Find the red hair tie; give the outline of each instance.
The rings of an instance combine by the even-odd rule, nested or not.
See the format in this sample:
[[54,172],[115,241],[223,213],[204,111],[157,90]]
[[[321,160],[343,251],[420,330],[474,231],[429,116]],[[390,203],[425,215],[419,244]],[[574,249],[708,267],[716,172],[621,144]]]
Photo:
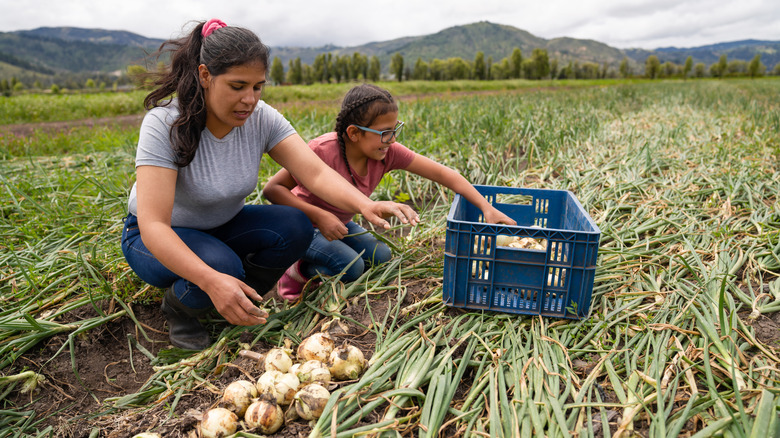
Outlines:
[[228,26],[225,23],[218,19],[211,19],[205,23],[202,29],[202,34],[203,38],[209,37],[214,30]]

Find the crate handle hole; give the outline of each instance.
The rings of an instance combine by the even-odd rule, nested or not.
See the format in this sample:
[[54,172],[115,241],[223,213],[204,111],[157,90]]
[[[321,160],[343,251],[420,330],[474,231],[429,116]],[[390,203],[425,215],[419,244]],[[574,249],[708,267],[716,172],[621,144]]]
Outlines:
[[506,235],[496,235],[496,246],[501,247],[515,249],[535,250],[540,251],[546,251],[548,243],[546,239],[540,238],[525,237]]
[[501,204],[524,205],[533,205],[534,197],[530,195],[510,194],[504,194],[500,193],[496,195],[496,202]]

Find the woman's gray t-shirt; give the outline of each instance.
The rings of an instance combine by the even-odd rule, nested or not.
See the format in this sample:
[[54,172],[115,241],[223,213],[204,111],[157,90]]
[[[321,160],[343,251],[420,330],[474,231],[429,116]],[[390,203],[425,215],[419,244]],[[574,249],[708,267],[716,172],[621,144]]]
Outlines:
[[[199,146],[193,161],[187,167],[178,167],[175,163],[175,157],[170,138],[170,126],[178,115],[177,100],[167,106],[154,108],[147,113],[141,126],[136,157],[136,167],[148,165],[178,170],[171,226],[199,229],[211,229],[226,223],[242,209],[246,199],[257,187],[260,162],[263,154],[268,152],[281,141],[296,132],[289,122],[277,111],[260,100],[253,113],[243,126],[234,128],[224,138],[218,139],[207,129],[203,129]],[[134,184],[129,197],[129,212],[137,216],[136,188]]]

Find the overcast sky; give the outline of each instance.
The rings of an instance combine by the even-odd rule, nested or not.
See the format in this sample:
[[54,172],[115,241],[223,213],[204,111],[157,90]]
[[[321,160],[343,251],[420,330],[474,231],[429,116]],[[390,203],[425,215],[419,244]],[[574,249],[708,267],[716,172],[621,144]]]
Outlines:
[[178,37],[189,22],[217,17],[230,24],[249,28],[257,33],[266,44],[273,46],[321,46],[327,44],[350,46],[408,36],[428,35],[453,26],[485,21],[513,26],[545,39],[564,37],[595,40],[619,48],[690,47],[745,39],[780,40],[780,0],[540,0],[528,1],[506,0],[366,0],[356,1],[334,0],[261,0],[257,1],[225,0],[1,0],[0,31],[28,30],[36,28],[65,26],[129,31],[150,38]]

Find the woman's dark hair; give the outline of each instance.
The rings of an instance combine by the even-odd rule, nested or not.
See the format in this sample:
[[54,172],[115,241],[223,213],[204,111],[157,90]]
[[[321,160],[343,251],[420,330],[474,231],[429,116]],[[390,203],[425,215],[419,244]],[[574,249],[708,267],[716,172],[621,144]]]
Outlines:
[[198,68],[201,63],[206,66],[211,76],[217,76],[226,72],[231,67],[259,61],[267,71],[268,66],[269,50],[253,32],[244,28],[228,26],[216,29],[206,37],[202,37],[202,29],[205,23],[200,21],[189,34],[181,38],[169,40],[163,43],[153,55],[159,59],[162,55],[170,53],[170,64],[168,69],[154,75],[153,90],[144,98],[144,107],[148,110],[154,107],[170,105],[174,95],[178,99],[179,115],[172,125],[170,135],[177,158],[176,164],[184,168],[192,161],[198,148],[201,135],[206,123],[206,111],[204,93],[199,78]]
[[385,114],[398,111],[398,106],[389,92],[373,84],[361,84],[350,89],[343,99],[340,111],[336,120],[335,130],[340,147],[342,156],[352,179],[353,184],[357,185],[347,159],[345,142],[346,130],[350,125],[370,126],[376,118]]

